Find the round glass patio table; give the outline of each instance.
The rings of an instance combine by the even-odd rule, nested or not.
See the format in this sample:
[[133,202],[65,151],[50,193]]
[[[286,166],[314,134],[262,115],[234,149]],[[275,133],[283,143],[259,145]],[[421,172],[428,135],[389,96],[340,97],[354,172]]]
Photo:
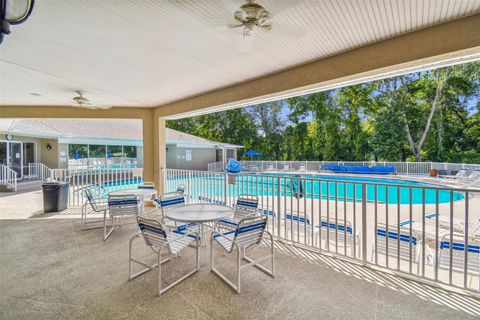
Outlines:
[[[178,222],[193,223],[198,224],[198,233],[203,235],[206,231],[204,229],[204,223],[213,222],[232,217],[234,213],[233,208],[221,205],[213,204],[193,204],[189,205],[181,206],[175,208],[169,209],[165,211],[165,218]],[[202,245],[205,245],[204,237],[202,237]]]

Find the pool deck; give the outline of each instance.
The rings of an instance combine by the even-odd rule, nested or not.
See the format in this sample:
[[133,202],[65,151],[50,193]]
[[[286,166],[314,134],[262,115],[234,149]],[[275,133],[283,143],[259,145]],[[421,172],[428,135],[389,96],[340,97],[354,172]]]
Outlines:
[[[276,266],[276,278],[271,278],[255,269],[247,269],[242,278],[242,294],[236,294],[209,270],[208,250],[202,250],[200,271],[160,297],[155,294],[155,274],[150,272],[132,281],[127,281],[128,259],[128,240],[137,231],[132,224],[115,231],[106,243],[102,241],[102,231],[98,229],[80,231],[78,209],[70,209],[61,213],[41,214],[41,191],[0,198],[0,319],[224,319],[437,319],[467,320],[480,318],[480,300],[366,268],[279,241],[275,243]],[[163,277],[164,284],[168,284],[193,261],[193,250],[187,249],[181,256],[167,263]],[[221,254],[217,247],[218,266],[231,276],[233,256]],[[152,253],[139,241],[136,246],[140,258],[154,259]],[[251,254],[261,254],[265,248],[256,248]]]

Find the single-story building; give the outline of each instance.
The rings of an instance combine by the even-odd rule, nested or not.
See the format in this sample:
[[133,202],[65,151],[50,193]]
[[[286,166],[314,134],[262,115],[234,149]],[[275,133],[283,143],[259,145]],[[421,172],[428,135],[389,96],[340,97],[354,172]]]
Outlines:
[[[6,165],[18,172],[20,178],[28,176],[28,163],[42,163],[52,169],[70,169],[129,168],[143,166],[143,157],[142,124],[141,120],[107,119],[0,119],[0,164]],[[178,169],[206,170],[208,163],[236,157],[237,151],[241,146],[217,142],[167,128],[166,133],[166,160],[167,168]]]

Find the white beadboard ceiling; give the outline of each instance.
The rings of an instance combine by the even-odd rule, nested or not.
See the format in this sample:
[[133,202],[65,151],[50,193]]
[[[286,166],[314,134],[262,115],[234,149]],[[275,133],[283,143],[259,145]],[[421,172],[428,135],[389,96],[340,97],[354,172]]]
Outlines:
[[33,13],[26,23],[11,27],[12,31],[0,46],[0,105],[69,105],[76,90],[82,91],[94,104],[117,106],[156,106],[251,79],[415,30],[480,12],[480,0],[399,0],[393,1],[374,0],[301,1],[257,0],[273,14],[271,31],[257,33],[251,38],[243,40],[240,29],[230,29],[225,26],[233,20],[233,12],[244,2],[239,0],[211,1],[83,0],[36,0]]

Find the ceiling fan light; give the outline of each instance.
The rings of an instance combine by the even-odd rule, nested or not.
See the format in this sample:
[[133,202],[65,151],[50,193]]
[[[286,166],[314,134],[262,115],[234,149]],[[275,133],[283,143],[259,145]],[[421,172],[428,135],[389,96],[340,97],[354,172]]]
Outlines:
[[34,0],[1,0],[2,2],[3,20],[5,20],[12,25],[19,24],[25,21],[30,15],[33,8]]

